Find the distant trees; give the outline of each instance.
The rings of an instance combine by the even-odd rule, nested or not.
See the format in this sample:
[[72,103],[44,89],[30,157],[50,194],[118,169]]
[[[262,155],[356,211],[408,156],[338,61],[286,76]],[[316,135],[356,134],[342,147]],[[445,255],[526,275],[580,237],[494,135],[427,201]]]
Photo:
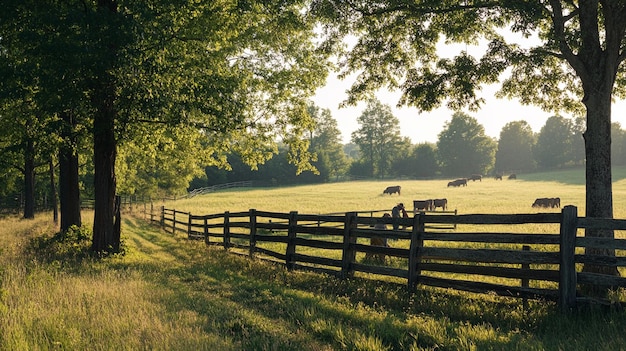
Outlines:
[[483,126],[479,124],[475,118],[460,112],[458,112],[453,115],[451,120],[445,125],[443,131],[439,134],[439,138],[437,144],[437,153],[443,174],[451,176],[462,176],[472,174],[487,174],[493,166],[496,149],[496,142],[485,134]]
[[310,132],[310,152],[316,155],[318,159],[312,163],[317,169],[320,181],[327,181],[333,178],[337,178],[347,172],[349,166],[349,162],[341,144],[341,132],[338,127],[337,122],[332,116],[329,109],[322,109],[312,104],[308,108],[308,112],[314,120],[314,126]]
[[410,152],[407,157],[396,159],[393,166],[394,173],[399,176],[408,176],[414,178],[428,178],[436,176],[439,170],[438,162],[437,161],[436,148],[433,144],[425,143],[407,147]]
[[582,136],[578,133],[572,120],[559,116],[551,116],[546,122],[539,132],[534,150],[534,156],[539,166],[544,169],[554,168],[563,166],[567,164],[578,164],[582,160],[577,153],[577,143],[583,143]]
[[362,164],[369,170],[371,177],[384,178],[393,162],[398,156],[398,150],[401,150],[402,139],[400,135],[399,121],[393,114],[390,107],[375,99],[369,99],[365,111],[356,119],[360,126],[357,130],[352,133],[352,141],[359,146]]
[[495,170],[500,172],[507,171],[530,171],[535,169],[536,165],[533,155],[533,148],[535,144],[535,135],[527,121],[515,121],[507,123],[503,128],[500,133],[495,159]]

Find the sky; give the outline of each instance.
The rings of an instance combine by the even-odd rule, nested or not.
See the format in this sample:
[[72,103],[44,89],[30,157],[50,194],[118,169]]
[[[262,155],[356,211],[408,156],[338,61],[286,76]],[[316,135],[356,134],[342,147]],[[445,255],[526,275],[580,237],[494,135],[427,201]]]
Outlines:
[[[484,127],[486,135],[497,139],[502,129],[508,122],[523,120],[527,121],[534,132],[538,133],[545,124],[546,120],[555,114],[551,112],[546,112],[535,106],[521,105],[518,100],[499,99],[495,98],[495,93],[501,88],[499,84],[485,86],[477,94],[486,100],[479,111],[463,111],[475,119]],[[435,143],[439,134],[450,120],[454,112],[444,107],[428,112],[419,113],[415,107],[396,107],[401,95],[399,91],[380,91],[375,95],[382,103],[390,106],[395,117],[399,118],[401,136],[410,138],[413,144],[428,142]],[[357,76],[353,75],[341,81],[332,72],[328,78],[325,86],[317,90],[313,100],[318,107],[329,109],[333,117],[337,122],[342,134],[344,144],[350,142],[352,132],[359,128],[357,117],[361,115],[366,106],[365,102],[361,102],[356,106],[351,106],[339,108],[340,104],[347,98],[347,91]],[[440,46],[438,54],[442,57],[453,57],[463,50],[477,57],[482,56],[485,44],[474,47],[460,46]],[[612,107],[612,122],[618,122],[622,125],[622,129],[626,129],[626,101],[622,100],[614,103]],[[514,38],[514,41],[523,46],[533,44],[532,40]],[[569,116],[563,113],[564,118]]]

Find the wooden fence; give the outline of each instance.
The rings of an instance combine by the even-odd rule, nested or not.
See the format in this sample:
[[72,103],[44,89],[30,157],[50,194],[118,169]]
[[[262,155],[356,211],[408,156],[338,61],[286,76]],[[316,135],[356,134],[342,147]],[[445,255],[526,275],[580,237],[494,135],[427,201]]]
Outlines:
[[[150,214],[150,220],[173,232],[184,231],[190,239],[202,239],[209,245],[222,245],[225,249],[285,263],[288,269],[309,269],[349,277],[358,272],[394,277],[405,281],[411,291],[419,284],[482,293],[493,293],[503,296],[551,300],[557,302],[564,311],[570,310],[582,302],[608,304],[609,301],[582,296],[580,288],[584,285],[626,287],[626,278],[582,272],[582,265],[589,264],[621,268],[626,266],[626,239],[584,238],[583,228],[626,230],[626,220],[578,217],[576,206],[565,206],[560,213],[518,214],[469,214],[465,215],[431,212],[419,212],[412,218],[378,218],[353,212],[342,215],[316,215],[266,212],[253,209],[246,212],[229,212],[207,215],[195,215],[162,207],[160,214]],[[597,248],[615,251],[615,256],[596,256],[585,253],[586,248]],[[372,246],[369,239],[374,237],[386,238],[392,244],[388,247]],[[375,230],[374,225],[382,221],[388,227],[395,223],[401,227],[397,230]],[[384,263],[365,258],[369,254],[387,257]],[[536,233],[527,233],[529,224],[535,229]],[[515,231],[525,225],[525,230]]]

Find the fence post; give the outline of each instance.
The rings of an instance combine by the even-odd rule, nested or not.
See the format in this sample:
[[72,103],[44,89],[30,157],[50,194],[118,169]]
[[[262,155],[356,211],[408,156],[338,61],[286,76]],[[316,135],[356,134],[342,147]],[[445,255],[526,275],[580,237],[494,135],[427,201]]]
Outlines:
[[160,222],[161,228],[163,228],[164,230],[165,224],[165,206],[161,206],[161,215]]
[[204,220],[203,227],[205,244],[209,245],[210,241],[208,230],[208,220],[206,216],[205,215]]
[[291,211],[289,214],[288,235],[288,239],[286,251],[286,266],[288,270],[292,270],[295,265],[295,261],[294,257],[296,249],[296,245],[295,241],[296,237],[297,215],[298,211]]
[[230,237],[229,216],[229,211],[224,212],[224,219],[223,236],[224,246],[225,250],[228,250],[230,246]]
[[[524,274],[527,274],[530,270],[530,264],[528,263],[522,263],[521,268]],[[529,279],[527,278],[522,278],[521,281],[521,287],[526,288],[530,287],[529,286]],[[525,296],[523,299],[523,305],[526,310],[528,306],[528,300]],[[530,251],[531,247],[528,245],[523,245],[522,250],[525,251]]]
[[421,248],[423,247],[423,242],[422,235],[425,229],[425,212],[420,212],[413,217],[413,226],[411,234],[411,238],[409,251],[408,282],[408,288],[410,292],[413,292],[416,288],[419,281],[420,271],[419,264],[421,260],[420,255]]
[[172,227],[172,234],[175,234],[176,232],[176,213],[177,211],[175,209],[171,212],[173,212]]
[[352,277],[354,273],[352,269],[352,264],[355,260],[356,256],[356,252],[353,247],[356,242],[356,237],[352,237],[352,232],[357,226],[357,212],[350,212],[345,214],[344,229],[344,233],[342,255],[342,262],[341,277],[344,278]]
[[577,224],[577,207],[569,205],[563,208],[560,233],[560,239],[559,298],[559,305],[562,312],[567,312],[576,306],[576,290],[577,280],[575,264],[575,255]]
[[191,235],[192,221],[192,215],[190,211],[188,214],[188,224],[187,229],[188,239],[191,239]]
[[254,259],[254,255],[256,246],[256,233],[257,229],[256,224],[257,224],[256,211],[255,209],[250,209],[250,235],[249,252],[249,256]]

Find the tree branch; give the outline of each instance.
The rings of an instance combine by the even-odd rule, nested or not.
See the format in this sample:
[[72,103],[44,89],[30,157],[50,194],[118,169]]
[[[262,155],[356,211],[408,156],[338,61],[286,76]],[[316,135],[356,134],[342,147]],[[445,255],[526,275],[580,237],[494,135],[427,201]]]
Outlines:
[[581,60],[574,53],[567,43],[565,35],[565,24],[566,20],[563,14],[563,10],[559,0],[550,0],[550,4],[552,8],[552,19],[555,38],[559,45],[563,57],[581,77],[587,76],[586,70]]
[[438,8],[428,7],[422,7],[407,3],[399,4],[395,6],[379,8],[374,10],[357,5],[349,0],[345,2],[350,6],[350,8],[360,13],[364,16],[376,16],[395,12],[408,11],[412,13],[420,15],[427,14],[442,14],[474,9],[502,7],[502,3],[495,1],[489,1],[484,3],[470,4],[460,4],[447,7]]

